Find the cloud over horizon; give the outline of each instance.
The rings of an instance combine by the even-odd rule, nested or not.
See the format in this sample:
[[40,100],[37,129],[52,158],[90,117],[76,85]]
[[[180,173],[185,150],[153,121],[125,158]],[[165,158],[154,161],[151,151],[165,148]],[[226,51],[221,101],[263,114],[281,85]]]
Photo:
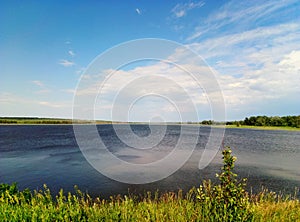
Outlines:
[[71,67],[75,65],[75,63],[71,61],[65,59],[61,59],[63,60],[60,60],[59,64],[65,67]]

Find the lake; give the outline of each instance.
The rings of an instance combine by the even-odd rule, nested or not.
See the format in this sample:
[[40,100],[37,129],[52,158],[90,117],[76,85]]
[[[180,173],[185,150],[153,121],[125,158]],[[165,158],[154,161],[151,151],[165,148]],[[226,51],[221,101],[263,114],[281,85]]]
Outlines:
[[[1,125],[0,130],[0,183],[8,183],[17,182],[20,188],[41,189],[44,183],[55,193],[62,187],[65,191],[73,191],[74,185],[78,185],[81,191],[86,191],[93,196],[108,197],[115,194],[142,193],[146,190],[175,191],[179,189],[186,191],[194,186],[198,186],[204,178],[215,180],[215,174],[219,172],[222,163],[220,151],[212,162],[203,170],[198,169],[199,158],[207,142],[211,127],[201,127],[196,147],[192,156],[177,172],[162,180],[152,183],[136,185],[118,182],[108,178],[97,171],[87,162],[77,144],[74,134],[72,125]],[[300,131],[283,131],[244,129],[226,129],[224,139],[224,145],[232,147],[233,153],[237,157],[236,170],[239,176],[248,177],[248,190],[258,191],[263,186],[275,191],[283,191],[287,193],[293,193],[296,187],[300,187]],[[111,125],[96,125],[100,136],[109,150],[117,156],[127,161],[135,161],[142,163],[159,158],[171,151],[178,140],[181,125],[167,125],[166,133],[162,140],[151,152],[146,158],[137,157],[132,150],[117,137]],[[149,134],[150,130],[148,125],[130,125],[136,135],[142,137]]]

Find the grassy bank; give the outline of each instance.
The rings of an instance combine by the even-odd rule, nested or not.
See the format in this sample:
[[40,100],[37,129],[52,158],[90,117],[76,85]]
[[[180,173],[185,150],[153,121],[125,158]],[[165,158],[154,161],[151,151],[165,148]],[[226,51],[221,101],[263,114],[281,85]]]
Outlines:
[[0,117],[0,124],[72,124],[72,120],[68,119],[51,118],[47,118],[29,117]]
[[227,126],[223,126],[227,128],[247,129],[264,130],[279,130],[296,131],[300,131],[300,128],[285,126],[252,126],[242,125],[238,126],[234,125],[225,125]]
[[[51,125],[74,124],[110,124],[114,123],[115,124],[150,124],[147,122],[116,122],[101,120],[91,121],[79,120],[52,118],[27,117],[0,117],[0,125],[40,125],[38,124],[44,125]],[[180,125],[203,126],[210,126],[215,127],[234,128],[247,129],[264,130],[281,130],[296,131],[300,131],[300,128],[287,126],[259,126],[239,125],[237,126],[236,124],[228,125],[222,125],[222,123],[215,125],[204,125],[200,123],[190,123],[168,122],[166,123],[153,123],[151,124],[174,125]]]
[[97,122],[95,123],[97,124],[109,124],[113,122],[109,121],[106,121],[98,120],[94,122],[92,121],[76,120],[68,119],[52,118],[48,118],[28,117],[0,117],[0,124],[5,125],[9,124],[12,125],[16,124],[17,125],[37,125],[41,124],[41,125],[45,124],[46,125],[50,125],[73,124],[88,124]]
[[32,198],[28,200],[20,194],[0,199],[0,215],[1,221],[97,221],[281,221],[300,221],[300,205],[298,200],[288,200],[268,199],[252,202],[249,204],[246,216],[240,219],[222,214],[218,214],[218,211],[213,212],[210,205],[203,204],[195,198],[196,192],[190,192],[190,194],[183,197],[180,192],[176,194],[172,193],[167,193],[157,197],[150,194],[142,199],[124,196],[124,197],[117,196],[109,200],[96,199],[92,199],[85,195],[80,194],[74,195],[69,194],[65,195],[61,192],[55,199],[52,199],[48,189],[46,187],[45,190],[35,193]]
[[178,193],[148,193],[141,196],[122,196],[118,195],[108,199],[92,198],[87,194],[82,193],[76,188],[74,194],[68,193],[66,194],[61,190],[54,199],[49,189],[45,186],[43,190],[31,192],[30,190],[19,191],[15,184],[10,185],[4,184],[0,185],[0,220],[3,221],[300,221],[300,205],[299,200],[290,196],[285,197],[266,190],[255,195],[251,195],[245,191],[246,179],[238,180],[236,175],[233,171],[235,159],[231,154],[230,148],[223,151],[223,165],[221,173],[216,176],[220,179],[218,184],[214,184],[210,181],[205,181],[197,188],[193,188],[187,194],[183,194],[180,190]]

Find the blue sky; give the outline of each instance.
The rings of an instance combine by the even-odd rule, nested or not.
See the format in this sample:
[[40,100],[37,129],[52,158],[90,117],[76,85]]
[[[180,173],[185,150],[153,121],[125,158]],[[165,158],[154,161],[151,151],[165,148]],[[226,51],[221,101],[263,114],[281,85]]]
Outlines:
[[[0,1],[0,116],[28,116],[72,118],[73,102],[74,93],[81,76],[95,57],[114,46],[123,42],[141,38],[160,38],[178,42],[195,51],[204,59],[214,72],[222,90],[226,107],[227,119],[243,119],[247,116],[256,115],[299,115],[300,107],[299,95],[300,89],[300,6],[299,0],[245,1],[149,1],[138,0],[134,1],[11,1]],[[131,120],[144,120],[164,113],[165,120],[177,120],[171,109],[159,109],[161,103],[156,99],[137,103],[134,107],[135,113],[130,113]],[[199,119],[210,119],[209,104],[199,103],[197,107],[202,110],[199,115]],[[150,70],[157,67],[153,65],[137,64],[134,69]],[[109,115],[99,112],[96,118],[109,119]],[[130,74],[127,68],[119,81]]]

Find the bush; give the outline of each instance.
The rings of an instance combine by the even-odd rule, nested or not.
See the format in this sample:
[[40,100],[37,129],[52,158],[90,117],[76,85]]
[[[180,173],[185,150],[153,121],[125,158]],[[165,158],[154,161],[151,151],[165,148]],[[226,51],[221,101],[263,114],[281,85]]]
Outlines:
[[0,203],[4,200],[8,203],[15,205],[16,204],[22,204],[22,202],[25,202],[29,203],[31,201],[32,195],[30,190],[28,189],[26,189],[21,192],[19,191],[17,187],[17,183],[12,183],[11,185],[5,184],[0,184]]
[[221,174],[215,175],[219,178],[220,184],[213,185],[210,180],[204,181],[202,185],[197,189],[197,198],[203,206],[205,213],[209,215],[209,221],[252,221],[253,213],[250,206],[249,196],[245,189],[246,183],[246,179],[242,179],[240,183],[237,180],[237,174],[233,173],[235,159],[237,158],[231,155],[232,152],[228,146],[222,151],[223,157],[223,165]]

